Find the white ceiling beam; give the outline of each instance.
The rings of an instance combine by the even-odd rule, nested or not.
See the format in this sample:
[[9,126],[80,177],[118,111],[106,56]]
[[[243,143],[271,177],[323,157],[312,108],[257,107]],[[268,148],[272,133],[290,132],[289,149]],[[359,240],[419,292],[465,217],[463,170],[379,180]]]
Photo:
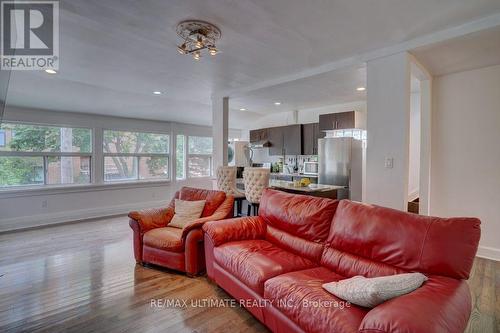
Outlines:
[[214,93],[212,97],[219,98],[223,96],[229,96],[232,98],[242,96],[249,92],[317,75],[343,68],[354,66],[363,66],[368,61],[402,52],[409,51],[416,48],[463,36],[480,31],[500,26],[500,13],[498,13],[457,26],[439,31],[409,40],[405,42],[361,54],[325,64],[292,74],[240,88]]

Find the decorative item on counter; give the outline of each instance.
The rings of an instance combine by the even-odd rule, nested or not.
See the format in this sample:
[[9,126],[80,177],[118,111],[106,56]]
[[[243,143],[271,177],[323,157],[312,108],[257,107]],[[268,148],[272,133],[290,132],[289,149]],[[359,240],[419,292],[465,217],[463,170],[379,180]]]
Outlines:
[[301,186],[305,187],[310,185],[311,183],[310,179],[308,178],[301,178],[300,182]]

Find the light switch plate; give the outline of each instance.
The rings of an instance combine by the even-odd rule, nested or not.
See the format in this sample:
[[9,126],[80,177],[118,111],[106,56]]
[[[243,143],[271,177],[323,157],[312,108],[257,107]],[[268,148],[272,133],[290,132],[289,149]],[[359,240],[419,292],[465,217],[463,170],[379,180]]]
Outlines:
[[392,169],[393,167],[393,158],[391,157],[386,157],[385,160],[385,168]]

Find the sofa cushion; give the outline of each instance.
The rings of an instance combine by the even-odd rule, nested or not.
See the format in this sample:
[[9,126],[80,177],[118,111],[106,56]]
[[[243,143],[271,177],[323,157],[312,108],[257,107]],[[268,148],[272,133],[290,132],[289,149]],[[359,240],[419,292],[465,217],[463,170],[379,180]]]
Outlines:
[[477,248],[480,235],[480,221],[475,218],[439,218],[406,213],[398,210],[350,201],[342,199],[336,212],[327,242],[327,247],[323,253],[322,264],[348,277],[356,275],[375,276],[394,274],[399,270],[408,271],[415,271],[446,276],[461,279],[468,278]]
[[175,252],[184,252],[184,247],[181,236],[182,234],[182,229],[170,227],[165,227],[163,228],[156,228],[149,231],[144,234],[143,239],[143,245],[148,246],[155,248]]
[[273,278],[265,282],[264,289],[264,297],[272,302],[273,306],[277,308],[306,332],[334,332],[338,333],[349,332],[357,332],[361,322],[369,309],[367,309],[354,305],[348,304],[344,301],[332,295],[322,288],[322,284],[343,279],[344,277],[323,267],[315,268],[287,273]]
[[390,299],[404,295],[409,293],[420,287],[427,279],[426,275],[419,273],[406,273],[372,278],[367,278],[363,276],[357,276],[339,281],[330,282],[323,284],[323,288],[332,294],[351,303],[366,307],[372,308]]
[[313,261],[319,263],[322,255],[324,244],[310,241],[304,239],[290,234],[286,232],[268,225],[266,229],[266,234],[265,239],[272,243],[276,244],[280,247],[288,251],[304,257]]
[[316,242],[321,242],[325,241],[328,235],[333,217],[338,204],[337,200],[292,194],[274,190],[266,189],[262,196],[259,209],[259,214],[265,221],[268,225],[309,241]]
[[219,191],[187,187],[183,187],[180,191],[178,199],[191,201],[206,200],[203,212],[201,217],[207,217],[213,215],[219,206],[223,203],[226,198],[225,192]]
[[205,204],[205,200],[194,201],[190,201],[175,199],[175,212],[168,226],[183,229],[188,223],[199,219],[203,211]]
[[309,268],[316,266],[312,261],[284,250],[276,246],[265,240],[245,240],[226,243],[214,249],[214,256],[216,263],[236,277],[251,289],[260,294],[263,295],[264,282],[268,279],[287,272]]

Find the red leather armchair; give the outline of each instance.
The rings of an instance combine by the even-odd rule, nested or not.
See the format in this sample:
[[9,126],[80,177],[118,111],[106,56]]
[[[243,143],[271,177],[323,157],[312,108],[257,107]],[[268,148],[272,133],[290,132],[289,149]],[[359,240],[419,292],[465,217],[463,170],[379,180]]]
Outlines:
[[[188,276],[194,276],[205,270],[205,259],[204,255],[202,226],[205,222],[225,219],[233,216],[233,208],[234,198],[220,191],[206,190],[187,187],[183,187],[180,191],[176,192],[168,207],[129,212],[129,224],[133,231],[134,255],[137,263],[141,264],[148,263],[155,264],[179,271],[186,272]],[[175,199],[192,201],[199,200],[206,200],[204,209],[201,218],[189,223],[185,228],[181,229],[168,226],[174,214],[174,208]]]
[[[290,333],[299,332],[419,333],[464,332],[471,310],[471,297],[466,280],[469,276],[480,237],[480,220],[473,218],[441,218],[416,215],[381,207],[344,200],[340,201],[290,194],[267,189],[262,195],[259,216],[231,219],[203,225],[208,276],[235,298],[245,301],[248,310],[274,332]],[[406,272],[422,272],[429,278],[420,288],[408,294],[389,300],[371,309],[353,305],[344,308],[332,305],[342,301],[324,290],[321,284],[361,275],[368,277],[386,276]],[[252,306],[248,300],[267,305],[262,307]]]

